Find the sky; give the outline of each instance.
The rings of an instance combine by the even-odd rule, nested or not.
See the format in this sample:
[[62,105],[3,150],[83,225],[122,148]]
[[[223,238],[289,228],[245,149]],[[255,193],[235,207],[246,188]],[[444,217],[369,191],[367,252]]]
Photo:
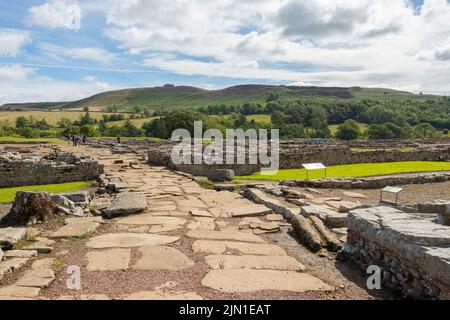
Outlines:
[[123,88],[157,86],[169,83],[213,89],[248,83],[294,85],[383,87],[408,91],[450,95],[450,4],[448,0],[110,0],[95,1],[89,0],[0,0],[0,104],[13,102],[66,101],[83,98],[96,93]]

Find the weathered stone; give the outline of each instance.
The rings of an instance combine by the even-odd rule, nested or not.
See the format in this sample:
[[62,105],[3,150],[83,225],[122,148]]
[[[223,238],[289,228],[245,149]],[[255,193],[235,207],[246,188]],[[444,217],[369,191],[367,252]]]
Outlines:
[[106,301],[111,299],[106,295],[102,294],[91,294],[93,295],[89,295],[69,296],[61,296],[55,299],[56,300],[73,300],[92,301]]
[[42,269],[52,269],[53,265],[54,266],[56,259],[54,258],[45,258],[33,262],[31,266],[31,267],[33,270]]
[[207,177],[209,181],[217,182],[232,181],[234,178],[234,172],[233,170],[223,169],[214,169],[212,170],[208,170],[206,174]]
[[191,230],[215,230],[215,227],[214,218],[210,218],[198,217],[194,221],[188,224],[187,228]]
[[183,225],[186,223],[186,219],[174,217],[155,216],[149,215],[141,215],[137,216],[133,216],[119,219],[116,223],[118,224],[129,225]]
[[292,291],[294,292],[315,291],[328,291],[333,289],[320,280],[320,279],[308,274],[291,271],[260,270],[242,269],[233,269],[229,270],[212,270],[206,275],[202,281],[202,285],[222,292],[232,293],[235,292],[251,292],[267,290]]
[[10,212],[1,220],[1,224],[16,226],[25,225],[28,223],[33,223],[47,220],[58,213],[58,209],[49,194],[45,192],[39,192],[25,191],[23,192],[17,192],[16,195],[15,201]]
[[327,214],[325,222],[326,226],[330,228],[341,228],[346,227],[348,213],[342,213],[334,212],[330,214]]
[[20,269],[28,263],[29,259],[30,258],[13,258],[11,259],[5,260],[1,262],[0,263],[0,268],[8,268],[12,270],[10,271],[16,271]]
[[5,250],[9,250],[13,248],[16,244],[23,240],[27,237],[27,229],[25,228],[13,228],[10,227],[6,228],[0,228],[0,247]]
[[53,251],[53,247],[54,241],[47,238],[41,237],[37,239],[37,241],[31,243],[23,248],[23,249],[28,250],[35,250],[39,253],[49,253]]
[[125,300],[170,300],[174,301],[181,300],[203,300],[203,298],[194,292],[190,292],[178,291],[173,292],[151,291],[142,291],[133,293],[123,298]]
[[450,227],[437,224],[432,220],[428,214],[420,214],[406,213],[390,207],[380,206],[371,208],[352,210],[348,217],[348,235],[344,250],[351,259],[364,268],[368,265],[373,264],[378,265],[384,269],[384,285],[400,291],[406,296],[417,298],[449,299],[450,293]]
[[226,253],[228,251],[238,251],[243,254],[250,255],[262,255],[279,256],[283,256],[287,255],[286,251],[280,247],[272,244],[254,243],[237,242],[229,241],[218,241],[200,240],[196,240],[192,246],[193,251],[197,253],[222,254]]
[[[56,231],[52,233],[50,237],[55,238],[83,237],[90,234],[94,233],[100,225],[100,223],[96,221],[87,221],[89,220],[77,221],[76,218],[74,220],[70,220],[67,224]],[[82,219],[84,218],[79,218]]]
[[336,236],[332,232],[328,230],[320,219],[312,215],[309,219],[312,221],[315,228],[326,242],[328,247],[330,251],[335,251],[335,252],[339,251],[342,247],[341,243],[340,242]]
[[308,205],[310,206],[305,206],[301,207],[301,213],[304,217],[308,218],[310,216],[314,216],[318,217],[322,220],[325,221],[328,214],[335,214],[335,211],[332,210],[325,206],[321,205]]
[[206,263],[214,269],[243,269],[266,270],[295,271],[305,271],[306,268],[303,265],[293,258],[288,256],[277,256],[255,255],[243,255],[239,256],[229,255],[212,255],[205,258]]
[[168,244],[172,243],[178,240],[178,237],[174,237],[162,235],[152,234],[121,233],[111,233],[91,238],[87,245],[88,247],[100,249],[105,248],[115,248],[113,247],[122,248],[138,247],[149,246],[154,246]]
[[125,192],[117,195],[110,205],[105,211],[106,216],[111,218],[112,217],[123,215],[127,215],[132,214],[139,213],[147,209],[147,202],[145,196],[137,193],[129,192]]
[[197,239],[216,240],[226,240],[237,241],[248,242],[261,243],[265,243],[265,241],[259,237],[249,233],[240,232],[232,231],[218,231],[196,230],[191,230],[185,235],[188,237]]
[[294,230],[302,242],[310,249],[315,252],[320,251],[322,248],[323,243],[320,235],[316,229],[312,227],[310,223],[307,219],[300,215],[294,215],[291,220],[292,226]]
[[233,217],[239,218],[242,217],[255,217],[264,216],[268,214],[272,214],[272,210],[263,205],[255,204],[248,204],[246,205],[241,205],[233,207],[227,209],[228,213]]
[[347,213],[351,210],[353,210],[361,206],[361,203],[359,202],[343,201],[327,201],[326,204],[334,209],[338,210],[341,213]]
[[166,225],[154,225],[149,228],[148,233],[160,233],[174,231],[179,229],[182,227],[179,225],[172,225],[170,224]]
[[1,262],[4,256],[4,255],[3,251],[0,246],[0,262]]
[[54,195],[51,195],[51,198],[54,203],[64,208],[70,209],[74,209],[75,207],[75,203],[64,196],[56,194],[52,194]]
[[191,211],[190,209],[190,214],[195,217],[208,217],[213,218],[214,216],[209,212],[205,210],[193,209]]
[[15,284],[16,285],[26,287],[30,287],[45,288],[49,286],[55,279],[55,275],[51,269],[38,269],[36,270],[27,271]]
[[5,257],[14,258],[27,258],[36,257],[37,255],[37,251],[33,250],[10,250],[5,252]]
[[86,258],[88,262],[87,269],[89,271],[106,271],[123,270],[127,269],[131,258],[131,249],[110,249],[110,250],[90,252],[86,253]]
[[0,281],[2,280],[5,275],[10,273],[11,271],[12,270],[8,267],[10,266],[1,266],[1,263],[0,266]]
[[352,198],[363,199],[367,199],[368,197],[366,195],[359,193],[344,191],[342,191],[343,194],[348,197]]
[[284,217],[280,214],[270,214],[265,216],[265,219],[269,221],[279,222],[284,221]]
[[164,270],[175,271],[193,267],[194,266],[194,262],[179,251],[171,247],[163,246],[149,246],[145,247],[139,248],[141,254],[141,258],[137,262],[134,267],[134,269],[143,270]]
[[36,297],[38,296],[41,289],[37,287],[29,287],[12,285],[6,287],[0,288],[0,296],[3,297],[15,297],[19,298]]

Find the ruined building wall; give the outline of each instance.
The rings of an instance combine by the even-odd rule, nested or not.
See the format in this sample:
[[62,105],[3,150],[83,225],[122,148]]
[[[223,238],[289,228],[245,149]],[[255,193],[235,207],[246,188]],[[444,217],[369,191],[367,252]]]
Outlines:
[[96,180],[103,171],[103,166],[96,161],[89,158],[79,158],[66,155],[68,162],[60,162],[48,161],[41,159],[8,159],[4,157],[0,157],[0,188],[32,185],[53,184],[60,183]]
[[347,241],[343,250],[348,257],[365,271],[370,266],[379,266],[381,273],[381,287],[392,289],[400,293],[405,297],[420,299],[440,299],[445,300],[450,299],[450,227],[437,224],[434,216],[430,214],[410,214],[388,207],[377,207],[366,209],[360,209],[351,211],[347,219],[348,229]]

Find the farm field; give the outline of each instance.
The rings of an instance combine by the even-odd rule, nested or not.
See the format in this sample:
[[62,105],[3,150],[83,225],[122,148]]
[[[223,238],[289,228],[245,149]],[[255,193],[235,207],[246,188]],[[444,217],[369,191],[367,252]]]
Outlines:
[[[413,162],[401,162],[379,163],[355,164],[347,165],[331,166],[327,168],[327,178],[362,177],[386,175],[400,173],[429,172],[450,170],[450,162],[437,162],[415,161]],[[263,175],[260,173],[248,176],[241,176],[235,178],[239,180],[269,180],[273,181],[286,180],[301,180],[306,179],[306,169],[288,169],[286,170],[280,170],[276,173],[272,175]],[[324,177],[324,170],[309,171],[309,179],[319,179]]]
[[[27,118],[31,116],[36,120],[45,119],[49,125],[53,126],[57,124],[60,120],[64,118],[73,121],[77,120],[85,113],[81,111],[0,111],[0,121],[7,120],[14,124],[17,118],[23,116]],[[108,115],[112,113],[106,113],[90,112],[90,116],[98,120],[102,119],[102,115]]]
[[[359,123],[358,124],[359,128],[361,132],[361,133],[365,133],[368,129],[369,126],[367,124]],[[330,129],[332,135],[334,136],[336,133],[339,126],[340,125],[329,125],[329,129]]]
[[89,182],[70,182],[72,183],[57,184],[43,185],[27,186],[11,188],[0,188],[0,203],[9,203],[14,201],[16,193],[20,191],[44,191],[50,193],[59,193],[77,191],[81,189],[85,188],[89,186]]

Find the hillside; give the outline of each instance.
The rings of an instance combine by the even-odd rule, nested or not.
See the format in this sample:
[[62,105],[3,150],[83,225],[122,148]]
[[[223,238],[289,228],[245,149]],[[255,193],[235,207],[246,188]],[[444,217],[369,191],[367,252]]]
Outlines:
[[381,101],[404,101],[408,100],[423,101],[438,98],[438,96],[426,95],[420,95],[388,89],[374,89],[354,87],[350,88],[328,87],[275,86],[269,85],[240,85],[218,90],[208,90],[187,86],[164,86],[160,87],[128,89],[105,92],[81,100],[70,102],[53,102],[39,103],[5,104],[0,109],[13,110],[72,109],[80,110],[88,106],[91,110],[102,111],[106,108],[115,106],[119,111],[126,111],[135,106],[147,107],[154,110],[165,108],[190,107],[196,107],[223,104],[243,104],[248,102],[265,103],[269,96],[277,96],[277,101],[287,101],[298,100],[306,102],[311,101],[319,102],[359,101],[365,99],[369,99]]

